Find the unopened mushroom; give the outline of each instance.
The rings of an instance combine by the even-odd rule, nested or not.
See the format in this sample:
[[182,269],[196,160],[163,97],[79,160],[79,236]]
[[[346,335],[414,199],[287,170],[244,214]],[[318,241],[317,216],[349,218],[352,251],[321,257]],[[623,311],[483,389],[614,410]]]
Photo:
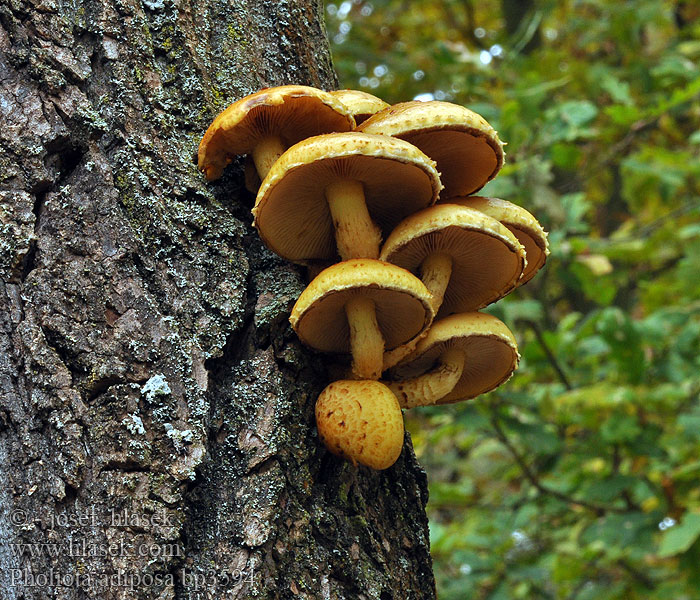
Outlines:
[[477,196],[457,197],[444,200],[443,203],[456,204],[478,210],[496,219],[508,228],[517,238],[524,247],[527,263],[522,275],[516,286],[520,286],[532,279],[546,262],[549,251],[547,234],[534,216],[524,208],[520,206],[502,199]]
[[497,175],[504,162],[503,144],[492,126],[480,115],[464,107],[447,102],[437,101],[422,102],[412,101],[394,105],[374,115],[357,127],[357,131],[394,136],[411,142],[436,161],[444,188],[443,196],[468,195],[478,190]]
[[453,204],[441,204],[422,210],[404,219],[393,231],[383,246],[380,258],[420,275],[422,280],[433,296],[433,308],[439,315],[476,310],[504,296],[513,289],[522,274],[524,266],[524,250],[515,235],[495,219],[477,210]]
[[489,314],[476,312],[451,315],[434,323],[428,332],[418,343],[413,353],[388,372],[394,381],[384,381],[397,397],[402,408],[450,403],[472,398],[496,388],[509,378],[517,366],[519,358],[516,341],[510,330],[497,318]]
[[261,184],[253,211],[254,223],[266,245],[283,258],[303,264],[313,261],[358,258],[378,258],[382,231],[389,231],[405,216],[434,203],[440,190],[439,177],[432,160],[410,143],[386,136],[350,132],[315,136],[295,144],[282,155]]
[[217,179],[234,156],[251,154],[260,179],[264,178],[272,165],[288,147],[305,138],[323,133],[349,131],[354,128],[355,122],[346,106],[330,93],[312,87],[299,85],[286,85],[262,90],[234,102],[215,118],[200,143],[198,154],[198,166],[209,180]]
[[352,354],[352,370],[357,378],[377,380],[381,373],[384,348],[392,349],[420,335],[429,327],[434,315],[431,306],[429,293],[421,281],[410,273],[394,265],[371,259],[355,259],[336,264],[322,271],[301,294],[291,312],[290,322],[303,343],[322,352]]
[[363,91],[346,89],[329,92],[347,106],[354,118],[357,125],[359,125],[374,114],[389,107],[388,103],[373,95]]
[[404,438],[404,430],[403,417],[396,397],[389,388],[377,381],[361,380],[340,380],[332,383],[325,388],[316,402],[315,413],[319,437],[329,451],[337,455],[348,459],[355,465],[359,463],[378,470],[385,469],[393,465],[401,454]]

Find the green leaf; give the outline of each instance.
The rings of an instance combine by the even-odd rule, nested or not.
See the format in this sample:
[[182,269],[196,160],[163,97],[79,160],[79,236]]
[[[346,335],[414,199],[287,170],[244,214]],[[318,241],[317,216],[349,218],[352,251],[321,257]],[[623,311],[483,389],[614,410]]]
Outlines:
[[626,127],[643,118],[643,114],[637,107],[617,104],[605,108],[604,113],[610,117],[615,125],[625,126]]
[[674,481],[684,481],[682,480],[692,481],[697,480],[700,475],[700,461],[695,461],[682,466],[673,473],[673,477]]
[[594,482],[586,488],[585,497],[594,500],[607,503],[612,502],[618,499],[623,491],[632,487],[635,482],[634,478],[625,476],[617,475]]
[[682,239],[687,240],[691,238],[700,236],[700,223],[695,223],[686,226],[682,228],[679,232],[679,238]]
[[455,410],[456,414],[456,420],[459,425],[465,428],[465,430],[475,430],[487,426],[489,422],[488,418],[478,410],[477,406],[473,403],[459,403]]
[[685,414],[679,416],[677,422],[679,427],[683,429],[691,436],[696,437],[700,437],[700,410],[695,410],[695,411]]
[[694,513],[687,513],[680,524],[673,526],[665,531],[659,547],[658,556],[662,558],[673,556],[687,551],[697,539],[700,535],[700,514]]
[[606,73],[601,83],[604,90],[607,91],[615,102],[626,105],[631,105],[633,102],[630,92],[630,86],[628,82],[622,81],[609,73]]
[[543,313],[543,308],[540,301],[533,299],[517,300],[513,299],[506,303],[503,303],[503,320],[508,323],[514,323],[519,320],[538,322],[542,317]]
[[601,437],[606,441],[611,443],[631,441],[642,431],[635,417],[625,415],[620,415],[614,414],[606,421],[601,428]]
[[562,103],[559,108],[564,120],[574,126],[579,127],[591,122],[598,115],[598,108],[591,102],[586,100],[574,101]]
[[562,142],[556,142],[550,149],[550,154],[553,164],[558,167],[571,170],[575,169],[582,156],[582,152],[576,145]]
[[595,544],[602,541],[605,547],[615,547],[622,548],[630,544],[638,543],[642,539],[646,538],[651,530],[655,525],[648,515],[633,514],[625,515],[617,515],[611,514],[594,522],[582,533],[580,541],[584,544]]
[[446,482],[433,482],[430,486],[430,501],[438,505],[447,504],[464,505],[474,491],[474,486],[471,480],[464,479],[457,484]]

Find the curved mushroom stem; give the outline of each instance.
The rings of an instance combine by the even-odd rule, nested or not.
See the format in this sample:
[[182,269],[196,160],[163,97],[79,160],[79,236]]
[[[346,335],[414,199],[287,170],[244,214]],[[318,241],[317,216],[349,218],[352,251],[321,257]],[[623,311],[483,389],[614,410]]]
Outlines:
[[378,380],[381,374],[384,345],[384,339],[377,323],[374,301],[365,297],[358,296],[348,301],[345,306],[350,331],[351,349],[353,359],[352,368],[353,374],[360,379]]
[[445,291],[449,282],[452,272],[452,257],[446,253],[434,252],[425,258],[421,266],[421,278],[426,287],[430,292],[432,296],[433,308],[436,314],[443,301]]
[[384,382],[398,398],[401,408],[412,408],[418,406],[426,406],[435,404],[442,398],[451,392],[462,376],[465,359],[464,352],[460,349],[452,348],[445,351],[440,357],[438,366],[430,372],[412,379],[396,382]]
[[426,329],[423,333],[417,336],[408,342],[384,353],[383,362],[382,370],[386,371],[395,366],[414,351],[419,341],[427,335],[429,329]]
[[252,157],[256,167],[256,169],[261,180],[265,178],[270,169],[280,156],[284,153],[286,149],[280,138],[276,136],[269,136],[261,139],[256,145],[252,153]]
[[377,259],[379,255],[379,247],[381,239],[381,231],[372,220],[367,209],[362,183],[354,180],[341,180],[327,186],[325,192],[335,229],[336,242],[339,255],[343,261],[353,258],[368,258]]

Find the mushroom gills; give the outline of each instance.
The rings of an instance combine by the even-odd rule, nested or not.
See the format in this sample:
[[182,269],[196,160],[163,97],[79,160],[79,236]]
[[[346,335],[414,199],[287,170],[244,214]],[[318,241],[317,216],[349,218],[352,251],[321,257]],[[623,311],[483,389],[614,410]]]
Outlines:
[[477,210],[497,220],[511,231],[523,247],[526,259],[522,275],[516,283],[517,288],[526,283],[536,275],[539,270],[543,267],[550,252],[546,231],[533,215],[523,207],[503,199],[480,196],[458,196],[439,200],[441,204],[453,204]]
[[353,259],[330,266],[319,274],[300,295],[290,314],[290,323],[303,343],[322,352],[351,355],[353,375],[347,378],[378,380],[382,371],[385,348],[390,350],[421,336],[428,329],[434,317],[430,294],[423,283],[413,274],[392,264],[372,259]]
[[424,209],[406,218],[391,232],[382,248],[380,258],[419,274],[423,282],[432,294],[432,307],[439,316],[476,310],[495,301],[512,290],[522,274],[524,263],[524,251],[516,236],[497,220],[477,210],[452,204],[443,204]]
[[331,261],[357,259],[378,259],[382,235],[390,231],[405,216],[434,203],[440,188],[439,176],[432,161],[409,143],[388,136],[346,132],[313,136],[295,144],[282,154],[260,185],[253,210],[254,223],[263,241],[272,251],[294,262],[305,264],[315,261]]
[[[262,180],[275,162],[287,147],[308,137],[333,131],[351,131],[355,126],[355,122],[348,108],[330,93],[313,87],[300,85],[284,85],[265,89],[246,96],[231,104],[214,119],[201,140],[198,150],[198,166],[209,180],[218,179],[233,156],[248,154]],[[252,192],[257,188],[257,177],[248,176],[247,183]]]

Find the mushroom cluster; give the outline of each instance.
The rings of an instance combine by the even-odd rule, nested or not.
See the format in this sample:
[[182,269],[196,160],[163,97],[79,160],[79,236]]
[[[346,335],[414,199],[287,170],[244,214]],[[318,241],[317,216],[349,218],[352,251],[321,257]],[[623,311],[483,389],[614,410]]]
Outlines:
[[386,469],[398,459],[404,443],[403,409],[468,400],[497,387],[511,376],[520,358],[512,332],[497,317],[477,311],[530,280],[544,264],[548,253],[547,234],[531,213],[509,201],[472,195],[496,176],[504,162],[503,144],[487,121],[469,109],[443,101],[405,102],[392,106],[368,93],[351,90],[327,92],[306,86],[289,85],[261,90],[234,103],[216,117],[199,145],[198,165],[208,179],[216,179],[234,156],[246,154],[246,187],[256,194],[253,221],[263,242],[282,258],[309,267],[310,283],[297,300],[289,320],[303,344],[349,363],[341,368],[344,374],[324,388],[314,407],[319,437],[330,452],[375,469]]

